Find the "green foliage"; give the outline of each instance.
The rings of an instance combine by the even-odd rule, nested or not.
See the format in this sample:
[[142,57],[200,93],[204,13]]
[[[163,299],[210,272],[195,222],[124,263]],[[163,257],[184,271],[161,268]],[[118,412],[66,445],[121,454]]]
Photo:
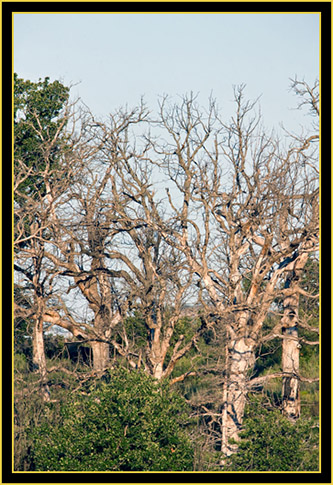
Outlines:
[[44,337],[45,354],[48,359],[55,359],[57,358],[62,359],[67,358],[67,353],[65,352],[65,348],[64,337],[60,335],[45,334]]
[[27,177],[19,190],[30,196],[37,189],[42,190],[42,178],[40,174],[46,168],[46,160],[52,166],[57,162],[60,150],[60,136],[57,142],[49,146],[48,142],[53,141],[63,122],[60,114],[69,96],[69,88],[64,86],[58,81],[51,83],[48,77],[35,83],[28,80],[22,80],[15,72],[14,78],[14,175],[20,168],[19,161],[27,167],[32,169],[32,173]]
[[[301,382],[300,385],[301,407],[301,414],[304,416],[315,417],[319,417],[319,381],[313,382]],[[300,372],[302,376],[313,379],[319,377],[319,350],[318,346],[303,345],[300,351]]]
[[[304,377],[314,379],[319,376],[319,345],[309,345],[302,341],[316,341],[318,337],[316,332],[319,322],[319,304],[317,298],[311,298],[301,293],[299,307],[299,318],[300,322],[305,321],[308,328],[299,325],[298,332],[301,346],[299,355],[300,363],[300,375]],[[282,365],[281,361],[282,353],[282,344],[281,339],[277,338],[260,345],[256,354],[256,362],[254,370],[254,377],[282,371]],[[300,382],[301,404],[301,416],[318,417],[319,413],[319,382]],[[299,284],[305,291],[311,294],[315,294],[319,293],[319,264],[316,258],[310,255],[301,276]],[[280,379],[271,379],[262,385],[264,389],[274,399],[276,403],[281,403],[282,395],[282,388]],[[279,323],[279,318],[273,315],[268,315],[264,323],[263,330],[263,334],[269,334],[274,326]],[[283,300],[279,297],[274,303],[279,306],[281,313],[283,310]],[[312,332],[309,328],[313,328],[316,331]]]
[[24,373],[28,372],[29,368],[29,363],[28,365],[27,359],[25,355],[20,353],[21,354],[15,354],[14,357],[14,369],[16,373]]
[[33,469],[31,453],[31,448],[32,440],[28,430],[37,427],[41,422],[41,418],[44,411],[44,404],[41,399],[38,391],[39,387],[39,376],[31,372],[27,374],[27,364],[24,355],[15,355],[15,375],[14,420],[14,471],[25,471]]
[[282,348],[280,339],[274,339],[265,344],[262,344],[258,350],[256,356],[255,369],[255,375],[259,375],[263,373],[272,371],[274,369],[279,368],[280,370],[282,352]]
[[16,318],[14,322],[14,348],[15,352],[19,354],[24,354],[31,362],[32,358],[32,322],[27,319]]
[[[31,430],[33,437],[32,453],[36,470],[97,471],[159,471],[192,470],[193,451],[185,430],[188,419],[184,400],[170,391],[167,385],[158,383],[148,376],[142,373],[119,369],[111,372],[109,382],[100,381],[92,386],[89,392],[75,396],[67,402],[60,405],[58,422],[51,422],[46,411],[44,421],[38,428]],[[52,410],[52,403],[48,406]]]
[[[178,319],[175,325],[173,334],[170,341],[170,345],[167,352],[164,364],[166,366],[168,365],[172,355],[175,344],[179,341],[180,338],[183,338],[183,345],[189,342],[198,327],[198,320],[194,318],[190,318],[186,316]],[[193,348],[188,351],[184,357],[177,362],[174,370],[171,377],[175,377],[192,369],[193,361],[192,357],[198,352]]]
[[[33,323],[32,319],[26,318],[16,317],[14,320],[14,349],[16,353],[23,353],[31,358],[31,339],[33,332]],[[26,293],[24,288],[16,284],[14,286],[14,297],[15,301],[21,308],[30,309],[32,306],[30,295]]]
[[135,341],[136,346],[140,349],[145,347],[147,342],[147,328],[143,316],[136,310],[133,315],[130,316],[125,319],[124,324],[128,338],[133,341]]
[[[45,177],[51,185],[58,180],[57,170],[61,159],[68,146],[68,137],[65,133],[67,119],[63,111],[69,96],[69,88],[56,81],[51,83],[48,77],[37,82],[21,79],[15,72],[14,77],[14,177],[18,186],[15,191],[15,205],[29,207],[28,202],[37,201],[46,194]],[[20,231],[22,237],[22,229],[28,237],[32,220],[28,215],[20,222],[21,226]],[[16,234],[18,221],[16,213],[14,213],[15,232]],[[28,243],[24,242],[20,244],[24,246]]]
[[[32,371],[31,339],[34,320],[16,317],[14,335],[15,366],[14,370],[15,386],[15,470],[67,471],[174,471],[218,469],[221,457],[219,452],[220,424],[208,415],[220,415],[223,399],[221,381],[225,367],[224,351],[226,335],[223,325],[206,330],[196,344],[175,366],[171,378],[195,371],[195,375],[176,385],[192,404],[192,412],[209,411],[197,421],[197,428],[194,432],[188,417],[190,411],[181,397],[170,390],[167,382],[159,383],[143,373],[117,369],[96,382],[87,376],[85,366],[67,361],[63,338],[45,335],[45,350],[49,372],[47,379],[53,402],[45,404],[39,394],[40,376]],[[14,214],[15,227],[29,235],[32,223],[38,219],[39,204],[46,192],[45,179],[53,189],[67,177],[64,164],[69,146],[65,108],[69,97],[69,88],[58,81],[50,82],[50,78],[33,82],[21,79],[14,74],[14,178],[21,182],[15,195],[15,204],[23,210],[20,215]],[[314,424],[313,418],[318,416],[319,383],[301,383],[302,418],[293,424],[282,416],[280,411],[258,399],[251,399],[247,407],[238,453],[232,456],[224,469],[239,471],[318,471],[318,429]],[[281,370],[281,340],[277,338],[263,343],[258,350],[253,377]],[[143,316],[136,312],[125,320],[124,327],[135,352],[147,346],[148,329]],[[308,329],[299,328],[299,336],[305,340],[313,340],[314,336],[309,327],[318,328],[319,309],[318,300],[301,295],[299,314],[307,323]],[[183,345],[190,341],[200,324],[199,318],[182,317],[176,324],[164,365],[169,363],[176,343],[182,338]],[[303,345],[300,351],[300,369],[302,375],[313,378],[318,375],[318,347]],[[309,258],[300,282],[303,289],[311,293],[318,293],[319,265],[315,258]],[[15,285],[15,301],[26,311],[34,307],[28,292],[30,284],[26,288]],[[275,403],[281,401],[281,380],[270,379],[263,386],[264,392],[274,397]],[[278,321],[276,316],[269,314],[264,323],[262,336],[268,336]],[[242,281],[244,294],[249,291],[252,275]],[[171,306],[165,310],[163,317],[167,323],[173,310]],[[282,309],[282,298],[275,299],[275,307]],[[50,236],[46,228],[43,233],[44,242]],[[22,240],[20,248],[31,243]],[[124,358],[115,354],[118,364]],[[189,438],[189,428],[192,434],[193,447]],[[123,338],[118,334],[119,344]]]
[[291,422],[283,416],[279,410],[270,406],[265,407],[262,399],[252,397],[247,406],[244,421],[244,429],[240,434],[241,439],[238,452],[230,457],[226,469],[236,471],[319,471],[318,452],[318,429],[312,420],[301,418],[295,423]]

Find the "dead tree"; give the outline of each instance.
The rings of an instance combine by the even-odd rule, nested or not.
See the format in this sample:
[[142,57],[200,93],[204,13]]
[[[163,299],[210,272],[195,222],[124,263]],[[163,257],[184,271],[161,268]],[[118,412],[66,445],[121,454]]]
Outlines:
[[36,154],[24,151],[17,140],[16,123],[14,133],[14,143],[15,147],[14,156],[15,175],[14,188],[14,259],[15,285],[25,297],[24,301],[29,303],[21,305],[21,299],[14,299],[14,317],[32,322],[33,326],[32,344],[33,364],[34,370],[40,374],[41,389],[45,400],[49,400],[49,391],[47,383],[47,370],[44,346],[44,314],[49,301],[53,295],[52,286],[50,282],[50,276],[52,272],[46,261],[45,255],[49,241],[53,233],[54,216],[60,203],[60,200],[69,184],[70,177],[74,175],[76,168],[68,155],[72,145],[64,136],[65,127],[72,118],[73,114],[72,105],[65,103],[57,124],[57,130],[47,130],[43,127],[40,114],[36,111],[26,114],[26,120],[20,121],[20,129],[33,132],[35,145],[38,146],[38,158],[32,163],[31,158]]
[[161,104],[160,125],[165,131],[167,140],[163,146],[156,147],[157,153],[162,154],[164,166],[178,200],[178,204],[168,195],[169,210],[173,215],[173,224],[167,225],[160,221],[160,229],[166,241],[184,253],[189,268],[199,279],[201,305],[206,308],[208,325],[225,325],[226,341],[222,351],[225,355],[221,433],[223,454],[228,455],[237,449],[237,445],[230,443],[230,438],[237,442],[242,423],[247,392],[254,366],[256,350],[263,337],[263,326],[268,313],[273,310],[275,300],[281,292],[281,285],[285,272],[295,260],[308,251],[309,241],[317,238],[317,225],[309,216],[313,196],[316,190],[317,179],[310,180],[299,161],[307,158],[309,145],[317,136],[311,135],[301,142],[293,140],[284,154],[277,141],[262,131],[259,117],[254,114],[255,104],[244,100],[244,87],[235,89],[236,113],[229,123],[220,122],[213,102],[205,115],[200,112],[193,97],[184,98],[180,106],[169,107],[165,99]]
[[[113,168],[109,174],[109,186],[105,194],[109,207],[105,212],[106,219],[112,222],[112,226],[116,236],[113,244],[109,244],[104,248],[103,255],[110,264],[116,265],[119,274],[123,279],[130,312],[137,311],[142,317],[145,323],[147,332],[146,345],[143,351],[136,348],[135,342],[130,344],[124,325],[122,332],[123,342],[117,346],[117,352],[124,356],[131,356],[129,361],[132,366],[143,366],[146,371],[158,379],[164,378],[170,375],[176,363],[195,343],[194,336],[188,340],[182,335],[177,342],[171,343],[175,327],[180,317],[183,301],[191,283],[191,274],[186,271],[186,265],[182,253],[166,244],[156,226],[164,217],[164,209],[154,184],[153,161],[150,157],[152,143],[145,135],[145,127],[147,119],[145,108],[141,106],[136,114],[120,111],[110,117],[110,124],[99,124],[100,136],[103,140],[102,158],[104,163]],[[140,131],[136,136],[130,130]]]

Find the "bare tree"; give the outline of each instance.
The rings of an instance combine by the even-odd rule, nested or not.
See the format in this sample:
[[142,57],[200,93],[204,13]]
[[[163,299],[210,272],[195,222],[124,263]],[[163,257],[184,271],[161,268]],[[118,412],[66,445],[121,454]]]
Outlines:
[[[113,290],[113,278],[122,278],[122,273],[106,266],[105,247],[112,242],[117,233],[112,226],[112,221],[105,216],[105,212],[108,208],[108,202],[103,195],[110,178],[111,164],[107,167],[100,167],[97,162],[100,143],[98,139],[91,141],[87,125],[91,120],[90,116],[81,114],[81,126],[77,136],[79,141],[73,154],[77,165],[81,167],[80,173],[73,179],[60,209],[54,218],[54,235],[45,256],[55,269],[53,275],[53,281],[58,290],[54,296],[52,305],[48,306],[43,315],[44,321],[65,328],[75,336],[89,342],[93,350],[94,370],[101,371],[109,364],[109,347],[112,331],[122,319],[123,307]],[[73,299],[77,299],[79,307],[73,307]],[[85,314],[81,310],[85,306]]]
[[[55,303],[47,308],[44,314],[44,321],[63,327],[92,345],[94,369],[100,372],[107,367],[111,348],[133,367],[144,366],[147,372],[159,379],[170,375],[176,363],[195,342],[194,336],[188,341],[183,334],[170,348],[175,326],[180,317],[184,297],[191,283],[191,278],[184,267],[184,257],[164,242],[159,232],[154,229],[153,221],[164,217],[159,203],[155,201],[152,185],[152,165],[148,155],[150,144],[144,142],[142,147],[137,147],[135,137],[131,136],[130,130],[146,123],[148,112],[143,104],[133,111],[120,110],[109,117],[109,123],[97,122],[89,112],[82,121],[80,144],[74,153],[82,169],[80,174],[72,183],[57,219],[52,245],[45,255],[57,270],[54,274],[54,282],[59,281],[59,289]],[[135,311],[141,315],[146,325],[146,346],[144,351],[128,338],[125,319]],[[64,293],[77,295],[87,307],[87,318],[85,322],[73,313],[72,300],[64,297]]]
[[31,163],[32,153],[24,154],[24,150],[15,150],[14,210],[14,245],[15,259],[14,263],[16,294],[21,297],[15,299],[15,319],[33,321],[33,334],[32,339],[34,368],[40,375],[41,388],[45,399],[49,400],[49,391],[47,383],[47,372],[44,345],[44,315],[49,301],[52,297],[52,286],[50,282],[52,271],[46,264],[45,255],[49,241],[53,234],[54,214],[64,193],[68,187],[70,178],[75,172],[75,165],[71,164],[70,156],[71,144],[64,136],[64,129],[72,117],[72,106],[67,102],[63,107],[56,129],[46,129],[37,110],[31,112],[25,121],[21,123],[26,131],[31,130],[34,135],[34,142],[38,147],[38,159]]
[[227,455],[236,450],[238,445],[230,444],[230,438],[237,442],[242,423],[247,391],[255,362],[256,349],[261,341],[271,337],[262,334],[264,322],[269,312],[274,310],[274,301],[282,293],[281,282],[286,271],[292,270],[295,261],[309,251],[309,246],[318,236],[318,221],[312,214],[313,201],[317,193],[317,178],[311,179],[303,168],[309,146],[318,135],[311,135],[301,142],[293,140],[287,149],[283,150],[279,143],[261,129],[259,117],[253,113],[257,102],[244,101],[244,87],[235,88],[236,114],[227,125],[219,119],[212,101],[205,115],[200,112],[193,96],[185,98],[180,106],[169,107],[164,99],[161,104],[160,123],[169,138],[162,146],[156,148],[157,154],[163,154],[163,165],[182,202],[177,206],[169,196],[169,206],[173,214],[173,224],[161,224],[159,228],[167,242],[182,251],[192,272],[199,278],[201,304],[206,308],[206,325],[223,325],[227,331],[224,349],[225,364],[222,411],[221,416],[222,452]]
[[[224,457],[236,451],[243,420],[247,392],[271,378],[283,378],[284,411],[290,417],[299,415],[299,384],[298,347],[300,342],[297,327],[307,323],[299,318],[299,297],[314,295],[301,287],[300,280],[310,254],[318,250],[319,197],[316,143],[318,132],[291,136],[286,143],[266,133],[262,126],[257,101],[246,101],[243,85],[234,89],[235,113],[229,122],[222,121],[215,101],[211,98],[205,111],[199,108],[194,95],[184,96],[178,104],[171,104],[167,97],[162,98],[157,118],[152,118],[143,103],[132,111],[121,109],[110,115],[107,122],[97,121],[90,112],[81,112],[78,126],[73,122],[72,147],[63,157],[62,173],[50,184],[50,167],[42,173],[46,191],[37,191],[38,197],[17,209],[17,243],[22,261],[16,269],[30,281],[34,289],[33,313],[38,333],[42,338],[44,322],[62,327],[89,343],[93,350],[94,369],[100,373],[109,366],[110,351],[134,368],[142,367],[158,380],[170,376],[181,381],[189,372],[175,378],[172,373],[177,363],[190,349],[197,348],[197,342],[203,334],[213,328],[219,336],[220,358],[216,381],[220,383],[219,404],[214,421],[214,433]],[[277,338],[283,343],[282,371],[276,375],[253,377],[256,357],[261,344]],[[128,337],[126,321],[135,311],[143,318],[146,331],[144,347]],[[196,308],[200,309],[189,334],[178,335],[177,329],[186,299]],[[316,93],[305,85],[296,85],[309,95],[311,109],[315,110]],[[264,324],[272,313],[278,317],[273,327]],[[24,228],[27,213],[31,214],[29,234]],[[18,183],[28,175],[23,163]],[[25,238],[31,242],[24,248]]]
[[[319,250],[319,188],[317,188],[319,172],[318,162],[319,158],[318,147],[315,142],[319,140],[319,85],[317,81],[312,88],[306,82],[293,79],[290,87],[298,96],[300,100],[298,109],[306,106],[314,117],[313,132],[310,136],[296,137],[301,150],[299,160],[303,168],[304,187],[302,202],[295,195],[293,206],[289,209],[295,215],[298,211],[298,219],[304,223],[304,231],[308,231],[307,237],[303,245],[303,250],[289,266],[284,285],[283,316],[281,320],[283,337],[282,344],[282,369],[284,374],[282,391],[283,409],[286,416],[292,419],[299,418],[301,408],[299,382],[300,384],[299,356],[301,345],[298,328],[303,325],[299,315],[299,303],[301,293],[303,297],[318,299],[319,294],[307,293],[299,284],[310,254]],[[306,198],[308,197],[307,210],[302,213],[299,209]],[[304,146],[307,150],[305,158],[303,154]],[[315,328],[311,331],[316,333],[319,329]],[[310,344],[316,344],[316,341],[311,341]]]

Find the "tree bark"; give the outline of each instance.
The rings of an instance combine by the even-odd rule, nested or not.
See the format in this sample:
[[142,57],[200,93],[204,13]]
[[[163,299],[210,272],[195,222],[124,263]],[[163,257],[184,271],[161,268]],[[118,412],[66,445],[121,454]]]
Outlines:
[[151,369],[152,376],[157,379],[161,379],[163,375],[163,365],[164,357],[161,350],[161,344],[158,337],[159,329],[156,329],[154,333],[155,333],[153,341],[152,341],[149,349],[148,358]]
[[50,393],[49,388],[47,382],[47,369],[46,362],[44,341],[43,326],[43,318],[37,318],[34,326],[32,343],[33,345],[33,365],[34,371],[40,375],[41,383],[41,390],[43,398],[46,402],[50,400]]
[[301,405],[300,401],[299,380],[299,351],[298,330],[297,326],[284,328],[283,331],[282,362],[283,372],[290,373],[290,376],[283,377],[282,388],[282,400],[283,412],[288,418],[293,419],[299,418]]
[[296,292],[285,298],[284,303],[284,314],[282,320],[283,325],[282,330],[283,339],[282,344],[282,368],[284,373],[291,374],[287,377],[283,377],[282,386],[282,394],[283,412],[288,418],[297,419],[300,415],[299,369],[299,347],[300,349],[298,334],[298,316],[299,294]]
[[[229,456],[237,451],[237,441],[239,441],[239,435],[242,425],[246,400],[248,375],[249,370],[253,367],[255,359],[254,348],[254,342],[250,337],[242,337],[231,340],[227,348],[226,363],[223,398],[222,419],[222,433],[221,450],[224,456]],[[230,443],[230,439],[236,442],[236,443]]]
[[90,344],[92,348],[93,369],[98,372],[101,372],[107,368],[109,361],[109,355],[110,347],[108,343],[107,342],[95,341],[91,341]]
[[293,420],[299,418],[301,409],[299,383],[299,360],[300,346],[298,334],[299,308],[300,290],[298,284],[300,277],[308,259],[308,253],[304,252],[295,261],[287,274],[285,285],[286,294],[283,303],[282,333],[283,337],[282,344],[282,371],[291,375],[283,377],[282,388],[282,397],[283,413],[289,418]]

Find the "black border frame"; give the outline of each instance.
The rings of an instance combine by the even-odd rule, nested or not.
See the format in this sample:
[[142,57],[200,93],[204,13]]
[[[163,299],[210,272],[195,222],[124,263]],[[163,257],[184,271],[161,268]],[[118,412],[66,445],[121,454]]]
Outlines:
[[328,211],[331,219],[331,62],[331,2],[274,2],[176,2],[90,2],[11,2],[3,1],[2,6],[2,125],[2,236],[2,375],[2,483],[197,483],[332,483],[331,452],[331,329],[327,321],[331,315],[331,278],[323,278],[323,265],[321,264],[322,340],[321,383],[326,382],[321,391],[322,415],[321,472],[316,473],[278,472],[249,473],[205,472],[141,472],[80,473],[52,472],[12,472],[12,377],[11,366],[7,364],[12,360],[11,349],[12,331],[8,319],[8,302],[12,302],[11,286],[7,277],[12,274],[12,215],[8,207],[12,207],[12,193],[4,188],[10,185],[12,174],[11,167],[12,139],[12,12],[19,12],[63,12],[125,12],[133,13],[140,12],[188,13],[203,12],[282,13],[292,12],[297,13],[316,12],[321,13],[321,86],[322,102],[321,125],[322,152],[321,157],[321,208],[325,206],[325,214],[322,213],[321,236],[321,262],[325,254],[325,268],[331,268],[331,226],[327,222]]

